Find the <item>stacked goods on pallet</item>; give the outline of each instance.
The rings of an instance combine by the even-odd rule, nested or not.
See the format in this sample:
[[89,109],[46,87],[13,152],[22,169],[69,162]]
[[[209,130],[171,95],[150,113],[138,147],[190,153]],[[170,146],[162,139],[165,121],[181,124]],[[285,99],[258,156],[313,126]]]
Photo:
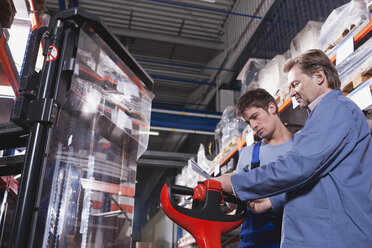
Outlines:
[[[205,149],[203,144],[200,144],[200,146],[197,155],[197,163],[202,170],[206,172],[210,173],[211,161],[207,159],[206,155],[205,154]],[[200,180],[205,180],[205,178],[201,177],[200,176]]]
[[222,136],[221,140],[222,146],[223,148],[230,147],[230,148],[236,145],[236,142],[233,141],[237,138],[241,137],[242,132],[247,124],[240,118],[236,118],[236,111],[234,106],[228,106],[224,111],[222,115],[221,122],[223,123],[222,126]]
[[309,21],[306,25],[294,38],[291,42],[290,45],[290,50],[292,58],[294,58],[305,52],[310,49],[318,49],[319,47],[319,43],[318,43],[320,31],[323,24],[322,22]]
[[194,188],[196,185],[197,187],[197,182],[199,179],[199,175],[193,170],[192,165],[191,159],[189,159],[187,164],[186,171],[187,171],[186,176],[185,182],[187,187]]
[[211,164],[211,170],[213,170],[216,163],[219,163],[225,157],[235,148],[240,144],[240,138],[244,129],[247,124],[240,118],[236,118],[236,111],[234,106],[227,106],[222,115],[221,121],[219,122],[215,131],[215,139],[219,153],[214,159]]
[[[177,185],[192,187],[192,188],[196,186],[198,181],[204,181],[206,178],[197,173],[193,167],[193,162],[194,158],[190,158],[188,161],[187,165],[183,167],[181,173],[176,176],[175,183]],[[206,158],[204,145],[202,144],[201,143],[197,154],[197,159],[196,161],[200,168],[204,171],[208,173],[210,173],[211,163],[211,161]]]
[[258,75],[260,71],[265,65],[267,62],[266,60],[262,59],[250,58],[247,62],[243,69],[243,75],[241,81],[241,88],[240,95],[242,95],[249,90],[258,88]]
[[353,0],[348,3],[332,11],[323,25],[320,31],[319,42],[319,46],[323,51],[327,52],[331,50],[355,27],[362,23],[365,19],[369,17],[369,14],[365,0]]
[[236,141],[236,137],[240,137],[242,132],[244,129],[246,125],[244,121],[240,118],[236,118],[236,111],[234,106],[227,106],[222,115],[221,119],[217,126],[215,130],[215,138],[217,150],[217,152],[221,154],[222,150],[227,150],[226,148],[232,144],[235,139]]
[[258,83],[259,87],[264,89],[269,92],[272,96],[275,96],[278,91],[282,90],[284,91],[287,85],[287,78],[286,74],[283,73],[283,68],[286,61],[286,59],[285,55],[276,55],[273,59],[268,62],[260,71],[258,77]]
[[358,86],[369,79],[372,75],[372,57],[370,56],[372,52],[372,39],[371,38],[339,64],[336,67],[339,73],[341,81],[341,87],[343,90],[344,94],[350,93],[353,90]]
[[179,185],[184,186],[186,185],[185,182],[183,175],[183,171],[185,167],[181,170],[181,173],[177,174],[175,178],[175,185]]
[[190,159],[187,164],[182,168],[181,173],[176,176],[175,180],[175,184],[178,185],[190,187],[194,187],[194,184],[196,187],[197,178],[196,180],[197,174],[192,169],[191,159]]
[[219,153],[222,149],[222,131],[223,125],[222,118],[218,123],[214,132],[215,140],[216,154],[220,154]]

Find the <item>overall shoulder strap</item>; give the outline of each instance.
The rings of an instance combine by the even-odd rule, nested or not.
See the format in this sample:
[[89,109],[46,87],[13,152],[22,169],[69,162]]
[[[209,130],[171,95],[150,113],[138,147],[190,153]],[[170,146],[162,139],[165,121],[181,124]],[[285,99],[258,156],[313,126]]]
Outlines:
[[259,154],[260,148],[262,141],[261,139],[260,141],[255,144],[253,148],[251,163],[251,169],[252,169],[256,168],[260,166]]

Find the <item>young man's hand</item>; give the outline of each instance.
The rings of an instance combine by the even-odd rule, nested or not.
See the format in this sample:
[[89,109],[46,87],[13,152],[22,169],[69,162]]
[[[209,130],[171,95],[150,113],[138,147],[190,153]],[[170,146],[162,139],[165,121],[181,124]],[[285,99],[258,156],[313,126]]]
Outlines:
[[272,204],[269,198],[262,198],[264,199],[259,199],[247,202],[247,207],[254,213],[259,214],[267,211],[272,209]]
[[222,184],[222,190],[227,193],[229,194],[233,194],[233,192],[231,180],[231,176],[235,174],[235,172],[229,172],[231,173],[222,174],[224,175],[211,179],[218,181]]

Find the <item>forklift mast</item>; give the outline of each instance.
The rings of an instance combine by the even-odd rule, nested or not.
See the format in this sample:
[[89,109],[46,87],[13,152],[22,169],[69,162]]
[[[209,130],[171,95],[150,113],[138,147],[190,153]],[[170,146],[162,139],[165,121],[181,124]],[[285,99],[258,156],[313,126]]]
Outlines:
[[[136,160],[147,148],[153,91],[153,81],[115,37],[97,17],[77,8],[73,8],[59,13],[53,18],[49,26],[36,29],[31,33],[19,88],[19,96],[16,100],[12,115],[12,122],[29,131],[29,135],[9,246],[16,247],[131,247],[131,239],[136,173]],[[45,58],[42,70],[36,73],[35,66],[41,40]]]

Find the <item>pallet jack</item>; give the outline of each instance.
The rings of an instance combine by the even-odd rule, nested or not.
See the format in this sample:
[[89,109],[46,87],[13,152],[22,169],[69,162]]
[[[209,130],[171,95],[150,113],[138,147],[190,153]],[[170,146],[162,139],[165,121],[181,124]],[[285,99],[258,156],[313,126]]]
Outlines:
[[[199,183],[195,188],[191,188],[177,185],[171,185],[165,184],[162,189],[161,194],[161,202],[162,208],[166,215],[177,224],[189,232],[195,239],[199,248],[221,248],[221,235],[226,233],[236,228],[243,222],[246,215],[246,206],[237,198],[231,195],[226,195],[222,193],[221,183],[213,179],[209,179]],[[179,206],[174,198],[173,194],[184,195],[191,195],[193,200],[192,208],[190,209]],[[221,206],[224,202],[228,202],[238,204],[237,212],[231,216],[221,210]]]

